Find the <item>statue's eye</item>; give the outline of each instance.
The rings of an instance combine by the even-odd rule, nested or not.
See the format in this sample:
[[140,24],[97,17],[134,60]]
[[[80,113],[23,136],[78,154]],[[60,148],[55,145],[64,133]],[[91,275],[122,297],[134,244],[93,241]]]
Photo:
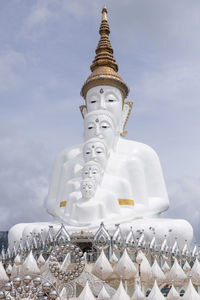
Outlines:
[[109,99],[108,102],[114,102],[116,100],[112,99]]
[[85,175],[88,175],[88,171],[85,171]]
[[99,154],[103,152],[102,148],[97,148],[95,149],[97,154]]
[[96,174],[98,172],[94,171],[93,170],[93,174]]
[[94,126],[90,125],[88,127],[89,130],[93,129],[93,127]]
[[84,152],[88,155],[90,154],[90,151],[88,151]]
[[106,129],[110,127],[108,123],[104,122],[101,124],[101,128]]
[[92,104],[98,102],[95,100],[91,100],[91,102]]
[[97,150],[96,153],[99,154],[103,152],[101,150]]

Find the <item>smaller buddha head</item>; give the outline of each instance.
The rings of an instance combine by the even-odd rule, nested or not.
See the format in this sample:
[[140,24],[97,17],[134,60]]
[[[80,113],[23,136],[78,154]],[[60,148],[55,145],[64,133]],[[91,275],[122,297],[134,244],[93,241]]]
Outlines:
[[83,166],[82,173],[82,177],[83,179],[88,178],[95,180],[95,181],[98,185],[100,183],[102,178],[103,172],[102,166],[98,163],[94,161],[89,161]]
[[116,123],[114,115],[110,112],[105,110],[97,110],[86,114],[84,121],[84,135],[85,141],[86,141],[94,137],[96,137],[102,140],[104,140],[109,149],[114,147],[118,137],[119,137],[119,131],[116,130]]
[[94,180],[90,178],[86,178],[82,180],[80,186],[81,191],[83,199],[89,200],[90,199],[95,195],[96,189],[96,184]]
[[104,169],[107,162],[108,156],[108,152],[106,144],[104,142],[97,138],[92,138],[85,143],[83,147],[83,157],[85,162],[87,162],[92,161],[100,164],[103,169]]

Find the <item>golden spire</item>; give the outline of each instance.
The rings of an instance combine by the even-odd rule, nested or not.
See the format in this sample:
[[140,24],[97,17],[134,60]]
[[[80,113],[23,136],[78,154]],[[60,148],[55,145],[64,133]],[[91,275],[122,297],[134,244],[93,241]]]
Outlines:
[[100,28],[99,30],[100,38],[98,45],[96,49],[96,55],[94,59],[90,68],[92,72],[84,84],[81,91],[81,95],[86,99],[86,95],[88,90],[94,86],[103,85],[109,85],[114,86],[120,89],[124,99],[128,94],[128,88],[122,79],[117,72],[118,70],[118,66],[115,60],[113,54],[113,50],[109,38],[110,30],[109,25],[107,19],[107,10],[105,6],[102,10],[102,18]]
[[105,5],[104,8],[102,10],[102,21],[107,21],[107,10]]

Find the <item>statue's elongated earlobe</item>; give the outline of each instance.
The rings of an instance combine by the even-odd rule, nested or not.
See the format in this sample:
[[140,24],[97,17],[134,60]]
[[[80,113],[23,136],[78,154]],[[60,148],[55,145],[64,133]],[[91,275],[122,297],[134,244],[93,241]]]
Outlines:
[[87,106],[86,105],[82,105],[80,106],[79,107],[80,111],[83,118],[84,120],[84,118],[87,113]]
[[124,102],[122,114],[122,116],[120,128],[120,135],[122,136],[126,136],[128,131],[129,130],[125,130],[125,127],[131,112],[133,104],[133,102]]

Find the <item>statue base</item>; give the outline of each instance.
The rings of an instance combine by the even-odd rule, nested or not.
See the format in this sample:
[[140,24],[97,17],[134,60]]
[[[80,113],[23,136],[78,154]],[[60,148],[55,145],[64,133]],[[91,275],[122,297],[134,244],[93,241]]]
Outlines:
[[[123,236],[125,239],[130,231],[131,226],[132,227],[135,237],[139,237],[142,231],[144,232],[146,242],[149,244],[153,237],[155,232],[156,243],[161,244],[167,237],[167,242],[169,246],[173,245],[176,239],[180,248],[182,248],[187,240],[188,245],[190,245],[192,241],[193,237],[193,229],[189,222],[185,220],[179,219],[164,219],[158,217],[156,218],[143,218],[120,224],[120,228]],[[49,229],[49,226],[53,226],[53,232],[57,232],[60,227],[60,222],[56,220],[52,222],[30,223],[22,223],[14,225],[9,231],[8,238],[9,246],[12,247],[15,241],[18,243],[22,237],[24,239],[32,233],[39,234],[42,229],[45,237]],[[79,227],[71,226],[64,224],[66,229],[71,236],[73,234],[85,237],[89,236],[93,236],[97,231],[99,227],[95,226],[83,226]],[[115,225],[112,225],[105,222],[104,224],[110,235],[112,236],[116,229]]]

